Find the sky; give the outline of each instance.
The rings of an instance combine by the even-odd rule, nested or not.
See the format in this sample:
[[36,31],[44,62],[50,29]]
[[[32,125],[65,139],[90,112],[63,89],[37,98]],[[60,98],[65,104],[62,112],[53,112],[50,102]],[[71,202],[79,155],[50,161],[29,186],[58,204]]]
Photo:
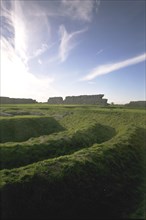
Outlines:
[[145,0],[32,0],[1,0],[0,5],[0,16],[1,34],[0,38],[1,82],[0,96],[19,98],[31,98],[41,102],[46,102],[49,97],[56,97],[60,96],[64,98],[68,96],[87,95],[104,94],[104,98],[108,99],[108,103],[124,104],[131,101],[146,100],[146,70],[146,23],[146,4]]

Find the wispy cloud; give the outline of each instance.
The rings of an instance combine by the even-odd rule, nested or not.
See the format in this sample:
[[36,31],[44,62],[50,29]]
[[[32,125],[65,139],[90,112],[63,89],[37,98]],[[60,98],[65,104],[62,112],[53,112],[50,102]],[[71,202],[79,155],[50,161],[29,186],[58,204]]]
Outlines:
[[62,63],[66,61],[71,51],[78,45],[78,41],[76,40],[75,40],[77,36],[87,31],[88,29],[86,28],[69,33],[68,32],[65,27],[64,25],[60,25],[59,30],[58,32],[60,36],[59,39],[58,45],[58,49],[55,55],[51,57],[49,57],[48,62],[50,63],[54,63],[54,62],[58,63]]
[[101,49],[99,49],[101,50],[97,51],[96,55],[102,54],[101,53],[105,50]]
[[[34,57],[39,55],[46,51],[48,49],[49,49],[48,43],[48,39],[50,38],[51,30],[49,22],[46,14],[43,14],[43,16],[39,17],[32,13],[33,10],[34,12],[34,4],[30,1],[26,3],[24,2],[26,1],[17,1],[13,0],[7,1],[2,0],[2,11],[2,34],[5,38],[9,38],[9,42],[14,45],[15,49],[15,53],[25,62],[27,63],[28,60],[34,56]],[[37,3],[35,5],[35,12],[41,12],[42,9],[41,9]],[[44,34],[44,30],[46,35],[46,36]],[[47,35],[49,37],[47,38],[46,38]]]
[[[41,17],[37,16],[33,13],[35,8],[35,13],[40,12],[40,14],[43,9],[39,6],[37,1],[34,5],[31,1],[30,1],[26,3],[25,1],[19,1],[11,0],[7,1],[3,0],[1,2],[1,33],[3,37],[3,39],[7,40],[15,49],[15,52],[23,62],[27,63],[27,61],[33,57],[39,56],[52,46],[52,44],[48,39],[50,38],[51,32],[49,22],[47,18],[47,16],[44,12]],[[45,30],[45,34],[44,36],[44,32]]]
[[97,2],[90,0],[83,1],[81,0],[70,1],[66,0],[62,0],[62,4],[64,7],[64,11],[65,15],[69,16],[72,19],[76,20],[80,20],[84,21],[89,22],[92,20],[93,12],[95,5],[96,3],[96,11],[100,4],[100,1],[95,1]]
[[[5,17],[7,24],[5,25],[9,31],[9,36],[14,36],[9,39],[9,43],[15,47],[15,52],[24,63],[29,65],[31,63],[27,61],[37,58],[54,46],[54,43],[48,40],[52,38],[51,33],[51,27],[49,23],[49,16],[74,16],[79,19],[89,21],[92,14],[93,6],[94,1],[88,1],[83,2],[79,0],[75,1],[69,1],[63,0],[59,3],[60,7],[55,11],[55,5],[50,2],[39,4],[39,1],[34,4],[30,1],[26,4],[25,1],[20,1],[10,0],[9,3],[11,3],[11,7],[7,7],[7,1],[2,0],[3,12],[3,17]],[[75,48],[78,43],[75,41],[75,37],[80,34],[86,31],[88,29],[83,29],[73,32],[68,33],[64,25],[59,26],[60,40],[58,46],[56,55],[49,55],[49,63],[58,62],[64,62],[67,58],[70,52]],[[50,7],[44,7],[48,5]]]
[[2,27],[0,43],[1,47],[1,95],[5,96],[20,97],[29,97],[38,99],[43,100],[43,99],[47,100],[44,94],[54,94],[55,92],[51,85],[54,81],[54,78],[48,76],[39,78],[29,71],[28,61],[34,56],[38,56],[45,52],[49,47],[45,42],[42,32],[43,29],[47,30],[45,22],[46,18],[42,19],[30,17],[29,10],[24,10],[24,1],[4,1],[2,0],[1,5],[1,23]]
[[120,62],[109,64],[102,65],[97,67],[91,71],[88,75],[87,75],[81,80],[89,81],[87,80],[91,80],[101,75],[104,75],[120,69],[133,65],[137,64],[146,60],[146,53],[143,54]]
[[[69,18],[73,20],[87,22],[91,22],[93,17],[94,11],[94,9],[97,13],[100,6],[100,0],[84,0],[86,1],[80,0],[62,0],[58,1],[37,1],[36,0],[35,4],[31,5],[30,11],[32,15],[33,15],[40,18],[41,16],[42,18],[47,15],[49,17],[64,17]],[[39,4],[39,9],[38,11],[38,6]],[[38,4],[36,4],[36,2],[38,2]]]
[[67,58],[69,54],[70,51],[74,49],[77,44],[78,43],[74,41],[75,37],[80,34],[85,32],[86,30],[87,32],[87,28],[82,29],[71,33],[68,33],[64,26],[65,25],[61,25],[59,29],[60,37],[61,35],[60,42],[58,56],[59,60],[62,62],[64,62]]
[[36,58],[36,57],[40,56],[45,52],[52,48],[55,44],[56,43],[53,43],[48,46],[47,44],[43,43],[40,48],[36,49],[36,52],[35,50],[32,56],[29,56],[29,60],[32,59]]
[[25,98],[33,98],[39,100],[37,101],[42,100],[46,101],[47,99],[47,94],[54,94],[54,90],[51,85],[54,81],[55,80],[51,77],[39,78],[34,75],[30,72],[29,71],[27,65],[16,55],[15,50],[5,39],[0,40],[1,46],[1,95],[4,96],[18,97]]

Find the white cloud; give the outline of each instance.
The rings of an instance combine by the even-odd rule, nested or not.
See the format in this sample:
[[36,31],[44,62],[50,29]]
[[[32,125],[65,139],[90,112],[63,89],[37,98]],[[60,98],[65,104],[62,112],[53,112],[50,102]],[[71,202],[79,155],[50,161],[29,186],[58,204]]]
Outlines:
[[76,45],[78,43],[73,41],[76,36],[88,30],[87,29],[87,28],[80,30],[70,33],[67,32],[64,26],[65,25],[61,25],[59,30],[61,37],[59,49],[59,58],[61,62],[64,62],[67,58],[69,54],[69,53]]
[[[13,0],[7,1],[2,0],[2,4],[1,2],[2,8],[2,14],[1,14],[3,21],[2,19],[2,31],[3,29],[2,35],[5,35],[5,37],[9,37],[9,42],[13,43],[15,48],[15,51],[22,61],[26,63],[30,59],[41,54],[51,47],[46,44],[50,41],[49,40],[51,35],[51,29],[46,13],[45,15],[44,13],[42,17],[36,16],[33,12],[35,8],[35,13],[39,12],[41,13],[42,8],[40,7],[39,6],[37,2],[34,4],[30,1],[26,3],[25,1],[17,1]],[[7,29],[7,33],[5,33],[5,29]],[[8,8],[8,3],[10,4]],[[4,20],[5,23],[3,23]]]
[[45,52],[47,50],[49,49],[47,48],[51,48],[47,46],[49,45],[45,44],[42,44],[41,47],[34,52],[34,57],[39,56]]
[[[93,12],[95,1],[89,0],[84,1],[82,0],[71,0],[73,1],[67,0],[62,0],[62,3],[64,7],[64,11],[65,15],[66,15],[75,20],[80,20],[88,22],[92,20]],[[96,8],[99,6],[99,2],[101,1],[97,1]]]
[[[47,25],[43,22],[47,19],[44,16],[42,19],[34,18],[29,14],[29,10],[24,10],[26,9],[23,1],[2,1],[1,3],[2,15],[2,33],[0,41],[1,48],[1,95],[21,98],[33,98],[42,101],[47,101],[48,95],[57,93],[53,87],[52,88],[52,83],[54,83],[54,77],[37,77],[29,71],[28,60],[35,56],[39,56],[50,47],[44,43],[44,37],[41,30],[45,29],[49,37],[47,30]],[[11,3],[8,8],[8,3]]]
[[64,25],[60,25],[59,30],[60,39],[59,42],[58,51],[55,56],[49,57],[49,58],[48,62],[51,63],[55,62],[59,62],[60,63],[65,62],[68,57],[70,52],[76,47],[78,43],[75,39],[77,35],[84,33],[86,30],[87,32],[87,28],[86,28],[76,31],[69,33],[67,31]]
[[54,81],[54,79],[50,77],[40,78],[38,78],[31,73],[30,73],[26,64],[16,55],[15,50],[6,40],[2,38],[1,42],[0,40],[1,46],[1,95],[3,96],[7,96],[25,98],[33,98],[42,101],[47,101],[47,98],[48,94],[53,94],[55,93],[55,89],[53,89],[51,85]]
[[143,54],[129,59],[116,63],[108,64],[107,64],[99,66],[92,70],[89,74],[85,76],[82,80],[86,80],[85,81],[91,80],[101,75],[107,74],[111,72],[115,71],[128,66],[134,65],[138,63],[142,62],[146,60],[146,53]]
[[28,42],[29,30],[27,30],[25,19],[25,17],[23,13],[23,8],[22,10],[21,3],[20,5],[18,1],[18,3],[14,1],[15,3],[14,12],[13,10],[14,16],[13,21],[14,33],[15,37],[14,38],[15,51],[22,60],[27,61],[28,51]]

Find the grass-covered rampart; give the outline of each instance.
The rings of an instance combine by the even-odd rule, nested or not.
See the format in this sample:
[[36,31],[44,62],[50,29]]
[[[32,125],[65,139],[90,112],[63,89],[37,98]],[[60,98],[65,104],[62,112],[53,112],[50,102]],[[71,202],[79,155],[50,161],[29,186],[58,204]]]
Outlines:
[[[48,154],[46,158],[38,159],[33,163],[26,166],[22,163],[20,168],[8,169],[3,169],[0,171],[1,179],[0,185],[2,217],[4,219],[81,219],[93,219],[110,218],[114,219],[134,217],[139,218],[143,218],[144,214],[144,201],[143,196],[145,192],[145,180],[144,176],[145,164],[145,145],[146,131],[145,122],[146,124],[145,112],[141,110],[111,109],[96,108],[91,106],[62,106],[58,107],[54,106],[36,106],[36,110],[32,105],[24,108],[23,111],[33,111],[42,112],[47,117],[53,117],[57,122],[65,131],[53,134],[33,138],[21,143],[0,143],[4,158],[4,152],[6,152],[5,159],[2,159],[3,165],[13,167],[13,165],[8,165],[12,157],[14,161],[18,161],[30,154],[33,148],[39,150],[33,154],[39,156],[45,147],[48,147],[44,155],[50,150],[55,149],[51,157],[54,158],[49,158]],[[23,152],[22,157],[19,159],[12,156],[14,148],[18,156],[22,149]],[[10,111],[9,107],[3,107],[5,112]],[[18,105],[16,111],[23,110]],[[107,132],[109,136],[105,138]],[[30,152],[26,152],[27,148]]]
[[0,151],[1,155],[0,159],[1,169],[5,168],[10,169],[16,167],[22,166],[38,161],[63,155],[70,154],[82,148],[90,147],[91,146],[95,143],[101,143],[108,140],[114,136],[116,132],[113,128],[99,124],[96,124],[91,127],[85,130],[80,130],[74,133],[69,135],[67,132],[63,132],[58,134],[50,135],[47,140],[42,141],[34,144],[34,143],[30,141],[18,144],[8,145],[8,144],[0,146]]
[[20,141],[24,141],[32,137],[36,137],[47,134],[46,135],[51,133],[56,132],[63,130],[63,128],[54,118],[46,117],[35,117],[31,116],[33,117],[18,117],[1,119],[0,122],[0,143],[9,142],[15,142],[15,141],[19,142]]
[[13,216],[14,219],[31,218],[51,218],[55,217],[59,219],[66,218],[83,219],[97,217],[99,218],[124,217],[131,211],[131,207],[128,205],[136,204],[136,199],[138,195],[138,189],[139,183],[142,179],[141,173],[142,169],[140,161],[143,147],[143,134],[144,130],[140,129],[131,128],[131,130],[113,143],[107,143],[96,146],[96,144],[92,147],[87,149],[83,149],[69,156],[64,156],[50,160],[46,160],[21,168],[10,170],[5,170],[1,171],[2,185],[1,184],[2,211],[3,209],[2,216],[10,218]]

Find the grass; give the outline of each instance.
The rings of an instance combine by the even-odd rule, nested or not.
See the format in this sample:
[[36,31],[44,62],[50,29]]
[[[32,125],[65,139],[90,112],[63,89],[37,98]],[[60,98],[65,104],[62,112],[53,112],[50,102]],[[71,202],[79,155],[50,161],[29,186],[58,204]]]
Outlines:
[[[1,169],[5,168],[10,169],[16,167],[23,166],[31,163],[49,158],[55,157],[63,155],[70,154],[85,147],[89,147],[93,145],[95,143],[100,143],[106,141],[115,135],[115,129],[111,128],[112,127],[104,126],[99,124],[95,124],[95,125],[85,130],[85,129],[80,131],[80,130],[71,135],[68,134],[68,132],[56,133],[45,138],[43,135],[44,139],[44,140],[41,139],[40,141],[35,139],[35,144],[33,140],[30,140],[26,142],[21,143],[7,144],[0,146],[1,157],[0,158]],[[22,126],[22,131],[23,129],[23,124]]]
[[52,133],[56,131],[57,132],[63,130],[63,128],[54,118],[44,117],[34,117],[30,116],[32,117],[18,117],[1,119],[0,122],[0,143],[14,141],[14,142],[17,141],[17,142],[24,141],[32,137],[37,137],[43,135]]
[[[18,140],[16,134],[10,137],[12,142],[0,143],[1,153],[1,169],[0,173],[1,177],[0,188],[2,203],[1,207],[3,219],[22,219],[31,218],[40,219],[44,218],[69,219],[114,218],[143,218],[145,206],[144,202],[145,184],[145,147],[146,123],[145,112],[143,109],[109,108],[98,108],[95,106],[80,106],[76,105],[68,106],[58,105],[35,104],[33,105],[1,105],[2,112],[11,113],[12,117],[1,117],[0,120],[7,131],[2,136],[7,142],[7,135],[10,130],[8,125],[18,120],[23,131],[23,123],[26,119],[30,123],[27,128],[31,134],[29,125],[35,130],[42,125],[36,136],[30,139],[26,138],[24,142]],[[36,122],[45,118],[46,125]],[[54,129],[48,132],[52,128],[50,120],[55,124]],[[31,123],[32,119],[36,120],[35,124]],[[44,126],[48,134],[44,133]]]

